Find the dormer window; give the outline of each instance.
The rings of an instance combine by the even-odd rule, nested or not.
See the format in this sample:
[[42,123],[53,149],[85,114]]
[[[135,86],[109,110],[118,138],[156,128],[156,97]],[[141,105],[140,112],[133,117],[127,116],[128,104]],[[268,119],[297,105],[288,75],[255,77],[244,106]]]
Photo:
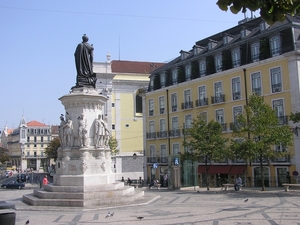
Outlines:
[[196,55],[201,53],[202,52],[204,48],[196,45],[194,45],[193,50],[193,54]]
[[162,89],[164,86],[165,88],[166,79],[165,72],[164,72],[160,74],[160,81]]
[[208,43],[208,50],[212,50],[217,44],[217,42],[212,40],[211,39]]
[[230,41],[234,38],[232,36],[226,35],[223,37],[223,44],[225,45],[229,43],[230,43]]
[[187,58],[190,54],[191,53],[181,50],[180,52],[181,56],[181,60],[183,60]]
[[186,81],[192,80],[191,79],[191,64],[187,64],[185,67],[185,71]]
[[246,37],[246,30],[244,28],[242,31],[241,29],[241,33],[240,31],[241,37],[242,39]]
[[262,32],[266,30],[269,26],[266,22],[265,23],[264,21],[260,23],[260,31]]

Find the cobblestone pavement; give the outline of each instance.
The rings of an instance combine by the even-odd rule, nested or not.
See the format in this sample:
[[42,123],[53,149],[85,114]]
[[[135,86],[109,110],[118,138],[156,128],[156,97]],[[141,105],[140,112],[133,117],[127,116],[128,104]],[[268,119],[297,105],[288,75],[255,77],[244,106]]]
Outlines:
[[[118,224],[122,225],[133,224],[149,224],[153,225],[157,224],[202,225],[287,225],[300,225],[300,190],[292,190],[289,192],[284,192],[283,188],[269,189],[263,192],[259,189],[251,188],[245,188],[238,192],[231,190],[225,191],[218,188],[213,188],[208,191],[205,189],[192,189],[179,190],[173,191],[164,189],[154,190],[144,189],[145,193],[144,198],[126,206],[118,206],[107,208],[69,208],[47,207],[38,207],[28,206],[21,202],[21,198],[23,194],[32,193],[32,189],[22,190],[12,190],[0,189],[1,201],[5,201],[10,204],[15,204],[16,210],[12,209],[10,211],[16,211],[16,225],[24,225],[27,220],[31,221],[28,225],[74,225],[89,224],[93,225],[100,224]],[[114,213],[114,216],[105,218],[108,212]],[[140,220],[136,217],[144,217]]]

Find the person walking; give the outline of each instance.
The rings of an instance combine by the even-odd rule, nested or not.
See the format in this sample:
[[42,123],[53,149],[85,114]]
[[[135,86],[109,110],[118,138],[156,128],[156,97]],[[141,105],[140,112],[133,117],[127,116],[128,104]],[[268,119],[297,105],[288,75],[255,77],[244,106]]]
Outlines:
[[240,189],[241,184],[242,186],[242,179],[239,177],[236,178],[235,186],[234,184],[235,191],[239,191]]

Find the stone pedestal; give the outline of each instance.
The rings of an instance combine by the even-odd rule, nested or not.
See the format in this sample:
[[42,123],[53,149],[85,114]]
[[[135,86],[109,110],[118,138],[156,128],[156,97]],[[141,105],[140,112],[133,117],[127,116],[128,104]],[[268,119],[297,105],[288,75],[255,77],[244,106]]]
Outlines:
[[65,107],[66,115],[66,120],[61,122],[60,137],[62,146],[58,150],[58,157],[56,163],[56,174],[54,175],[53,184],[46,185],[43,190],[35,190],[32,195],[23,196],[23,200],[32,205],[80,206],[78,207],[88,206],[123,203],[132,201],[144,195],[143,191],[136,193],[133,187],[124,187],[124,182],[115,182],[115,176],[112,170],[110,150],[109,146],[98,146],[95,142],[95,122],[99,115],[103,115],[103,109],[108,97],[98,94],[94,88],[81,87],[83,88],[73,88],[69,94],[63,96],[59,99]]

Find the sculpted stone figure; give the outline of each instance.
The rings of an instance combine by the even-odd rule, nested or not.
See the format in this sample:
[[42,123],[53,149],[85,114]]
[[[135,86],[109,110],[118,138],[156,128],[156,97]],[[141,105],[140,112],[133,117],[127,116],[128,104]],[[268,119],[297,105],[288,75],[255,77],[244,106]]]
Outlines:
[[88,38],[85,33],[82,38],[82,43],[78,44],[78,45],[74,54],[76,67],[77,72],[76,87],[91,86],[95,87],[96,80],[96,76],[93,72],[93,50],[94,50],[93,46],[88,43]]
[[61,113],[60,120],[61,120],[59,128],[59,137],[61,145],[61,146],[65,146],[64,139],[64,126],[66,122],[64,119],[64,115],[62,114]]
[[72,147],[73,145],[73,121],[72,121],[70,116],[68,112],[66,112],[65,118],[66,116],[66,121],[63,127],[64,129],[63,128],[64,138],[64,142],[65,146]]
[[99,114],[97,120],[96,118],[94,126],[95,130],[95,137],[94,135],[95,148],[99,147],[103,145],[103,137],[105,133],[104,124],[104,120],[103,122],[101,114]]
[[108,119],[105,115],[103,122],[103,126],[104,126],[105,133],[103,137],[103,142],[105,146],[108,146],[109,138],[110,131],[108,129]]
[[88,121],[84,120],[84,115],[82,112],[81,116],[78,117],[78,130],[79,140],[79,144],[81,147],[86,146],[87,146],[87,122]]

